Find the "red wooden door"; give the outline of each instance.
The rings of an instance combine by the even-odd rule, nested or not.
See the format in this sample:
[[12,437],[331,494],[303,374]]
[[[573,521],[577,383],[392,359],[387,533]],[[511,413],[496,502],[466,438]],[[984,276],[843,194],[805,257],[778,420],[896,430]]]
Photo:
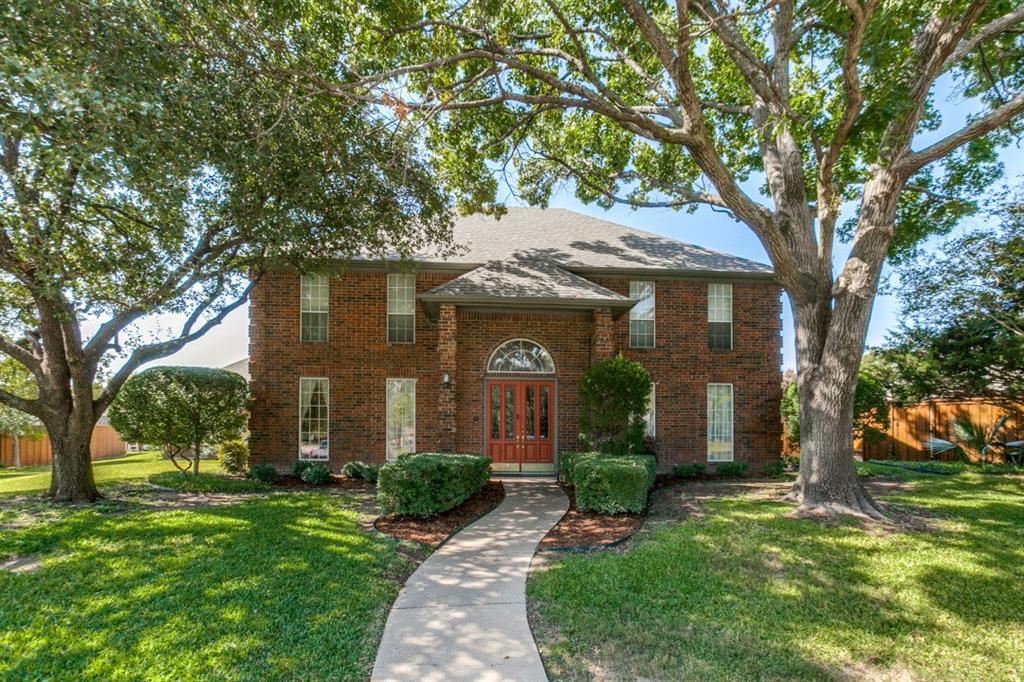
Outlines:
[[504,380],[492,380],[487,383],[487,405],[488,425],[487,452],[495,463],[540,464],[553,463],[554,417],[554,381]]

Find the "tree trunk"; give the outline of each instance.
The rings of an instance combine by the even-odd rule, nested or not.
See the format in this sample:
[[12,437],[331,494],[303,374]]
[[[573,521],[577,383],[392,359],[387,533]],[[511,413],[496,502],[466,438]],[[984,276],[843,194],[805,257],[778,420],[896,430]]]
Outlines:
[[96,487],[93,472],[91,456],[91,436],[95,421],[91,414],[83,414],[81,409],[71,409],[66,419],[59,419],[45,424],[52,448],[52,474],[50,490],[50,496],[55,502],[93,502],[101,497]]
[[20,438],[17,434],[11,434],[12,452],[12,465],[15,469],[21,467]]
[[193,447],[193,451],[192,470],[193,476],[198,476],[199,470],[199,462],[201,450],[201,443],[196,443]]

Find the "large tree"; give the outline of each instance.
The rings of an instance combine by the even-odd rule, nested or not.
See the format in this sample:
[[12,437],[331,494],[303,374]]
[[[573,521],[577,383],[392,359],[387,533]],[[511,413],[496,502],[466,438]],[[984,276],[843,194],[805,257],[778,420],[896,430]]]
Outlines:
[[[0,351],[26,367],[36,381],[37,397],[0,389],[0,402],[42,421],[54,450],[51,496],[58,501],[96,499],[89,448],[91,430],[131,373],[142,364],[173,353],[211,329],[245,301],[249,289],[268,267],[310,267],[326,258],[343,261],[357,253],[405,252],[450,239],[446,203],[434,189],[433,180],[370,108],[331,98],[318,98],[197,49],[181,33],[195,10],[175,2],[14,0],[0,9],[0,324]],[[142,333],[144,317],[176,313],[181,325],[160,333]],[[333,60],[304,62],[307,69],[337,76],[340,72]],[[212,3],[203,21],[233,21],[228,9]],[[111,370],[103,390],[94,396],[94,381],[103,367]],[[302,49],[299,36],[290,45]]]
[[[995,152],[1024,110],[1023,5],[1013,0],[882,2],[878,0],[811,1],[647,0],[437,0],[363,5],[320,29],[337,44],[346,78],[304,77],[301,53],[280,40],[274,57],[293,56],[288,69],[266,64],[262,71],[340,98],[389,104],[398,117],[423,130],[437,166],[463,209],[493,208],[498,174],[507,171],[527,201],[544,205],[555,189],[568,182],[583,201],[689,209],[702,204],[730,214],[757,234],[788,294],[795,321],[803,455],[796,491],[803,508],[883,516],[856,476],[850,437],[857,372],[882,267],[887,257],[906,255],[925,234],[948,230],[975,207],[971,199],[1001,173]],[[941,123],[935,93],[940,81],[960,89],[967,121],[948,135],[916,141]],[[849,255],[835,271],[836,241],[845,237],[851,242]]]

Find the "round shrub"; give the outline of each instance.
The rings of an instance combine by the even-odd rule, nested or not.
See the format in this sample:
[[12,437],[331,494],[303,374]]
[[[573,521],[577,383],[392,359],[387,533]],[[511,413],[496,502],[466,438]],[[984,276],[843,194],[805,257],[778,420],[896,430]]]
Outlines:
[[266,464],[258,464],[251,467],[249,473],[250,477],[258,481],[266,483],[272,483],[277,479],[278,475],[276,470],[272,465]]
[[640,513],[646,507],[649,477],[647,469],[641,461],[632,458],[618,457],[583,458],[575,467],[575,491],[577,508],[581,511],[593,511],[603,514]]
[[620,354],[615,357],[595,362],[584,376],[580,384],[580,425],[583,437],[597,450],[617,454],[638,453],[644,451],[644,418],[648,409],[652,383],[646,369],[639,363],[631,361]]
[[218,451],[218,458],[222,467],[227,473],[237,475],[244,474],[248,467],[249,448],[246,442],[241,440],[228,440],[220,444]]
[[346,477],[352,479],[360,479],[372,482],[376,482],[378,477],[378,468],[370,464],[358,461],[350,461],[343,465],[341,473]]
[[307,460],[300,460],[302,459],[294,461],[292,468],[292,475],[301,479],[307,468],[308,470],[314,464]]
[[325,485],[332,480],[332,475],[330,470],[326,465],[320,464],[312,464],[302,472],[301,479],[305,482],[314,485]]
[[740,477],[744,475],[748,468],[748,464],[743,462],[724,462],[717,464],[715,472],[718,476],[729,477]]
[[706,469],[706,465],[702,463],[685,463],[676,465],[673,470],[674,475],[681,478],[695,478],[704,475]]

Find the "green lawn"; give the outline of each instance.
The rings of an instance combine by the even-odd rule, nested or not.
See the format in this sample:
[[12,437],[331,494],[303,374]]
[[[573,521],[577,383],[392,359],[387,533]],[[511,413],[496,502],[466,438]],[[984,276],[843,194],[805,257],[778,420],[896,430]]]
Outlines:
[[306,493],[272,495],[233,505],[177,511],[104,510],[104,506],[82,510],[65,510],[57,520],[0,531],[0,557],[29,554],[41,556],[45,565],[31,574],[0,574],[0,680],[351,680],[368,678],[386,614],[412,564],[395,552],[395,542],[360,530],[357,497]]
[[[174,465],[168,460],[161,458],[156,451],[134,453],[121,457],[93,461],[94,476],[98,485],[109,484],[144,479],[153,474],[169,471],[175,471]],[[48,490],[50,482],[50,466],[0,469],[0,495],[33,493]],[[221,472],[219,464],[216,460],[205,460],[200,463],[200,471],[213,472]]]
[[789,505],[748,497],[723,497],[707,503],[706,514],[679,521],[652,519],[637,545],[625,552],[571,557],[531,576],[527,590],[538,627],[535,631],[552,679],[637,679],[753,680],[828,679],[1021,680],[1024,671],[1024,478],[964,474],[956,476],[918,476],[907,483],[912,488],[888,499],[936,514],[932,532],[893,532],[845,524],[834,527],[786,517]]

